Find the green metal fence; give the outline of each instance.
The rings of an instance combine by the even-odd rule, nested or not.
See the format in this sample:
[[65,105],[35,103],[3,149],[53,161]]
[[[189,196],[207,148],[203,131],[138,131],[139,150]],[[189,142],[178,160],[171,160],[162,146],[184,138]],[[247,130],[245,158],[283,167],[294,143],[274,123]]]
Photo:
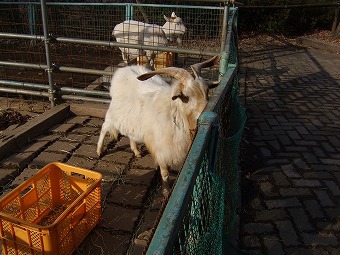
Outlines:
[[227,254],[230,248],[228,244],[232,242],[236,219],[236,209],[238,205],[239,191],[239,170],[238,163],[240,143],[246,119],[245,111],[238,101],[237,48],[237,8],[230,8],[228,20],[228,35],[221,62],[225,64],[225,68],[221,68],[221,80],[219,85],[210,100],[206,109],[202,114],[199,120],[199,127],[198,132],[183,168],[175,185],[171,196],[149,246],[146,254],[193,254],[197,255],[216,254]]

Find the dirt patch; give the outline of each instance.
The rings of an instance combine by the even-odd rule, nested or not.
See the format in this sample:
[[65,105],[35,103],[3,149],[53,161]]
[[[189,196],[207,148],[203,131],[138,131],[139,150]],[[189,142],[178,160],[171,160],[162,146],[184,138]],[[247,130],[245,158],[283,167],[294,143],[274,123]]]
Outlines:
[[[247,34],[240,35],[239,42],[239,50],[244,52],[248,52],[254,50],[262,50],[260,49],[266,50],[269,45],[278,47],[287,46],[302,46],[298,44],[295,37],[289,37],[281,35],[273,35],[253,33],[249,33]],[[336,39],[332,37],[331,31],[327,30],[323,30],[321,31],[317,31],[313,33],[304,35],[306,37],[318,40],[329,43],[334,43],[332,44],[340,45],[340,39]]]
[[311,34],[307,34],[306,37],[323,41],[324,42],[335,44],[339,46],[340,46],[340,38],[334,38],[332,32],[328,30],[322,30]]
[[30,117],[31,116],[21,114],[21,113],[16,111],[12,109],[7,109],[3,110],[0,110],[0,131],[2,131],[6,129],[10,126],[16,124],[21,124],[19,125],[26,123]]

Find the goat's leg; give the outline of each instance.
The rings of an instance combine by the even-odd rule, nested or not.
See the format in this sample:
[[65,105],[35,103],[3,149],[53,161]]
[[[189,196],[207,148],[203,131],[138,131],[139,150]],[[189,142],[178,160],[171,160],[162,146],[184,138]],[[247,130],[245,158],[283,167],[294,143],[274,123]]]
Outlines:
[[148,50],[146,54],[147,60],[147,68],[150,68],[151,70],[155,70],[154,63],[154,61],[156,56],[153,52],[149,51]]
[[160,171],[162,179],[162,192],[165,197],[169,196],[170,192],[169,177],[169,170],[168,166],[164,165],[160,165]]
[[107,133],[109,132],[110,136],[110,138],[117,140],[118,136],[118,131],[114,128],[112,126],[110,122],[106,121],[104,121],[100,134],[97,145],[97,155],[99,156],[102,154],[103,150],[103,145],[104,139]]
[[106,134],[108,130],[106,129],[104,125],[105,123],[104,121],[104,123],[101,130],[99,138],[97,145],[97,155],[100,156],[102,154],[103,150],[103,142]]
[[130,145],[131,149],[134,153],[136,157],[140,158],[141,156],[141,154],[139,150],[138,149],[136,142],[134,140],[130,139]]

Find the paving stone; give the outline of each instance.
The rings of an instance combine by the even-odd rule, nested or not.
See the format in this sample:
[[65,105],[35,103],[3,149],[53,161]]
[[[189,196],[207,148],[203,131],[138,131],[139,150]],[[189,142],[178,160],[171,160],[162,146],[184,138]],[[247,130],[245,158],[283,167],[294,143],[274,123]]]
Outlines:
[[100,227],[103,227],[112,230],[119,231],[123,231],[129,233],[133,230],[134,226],[136,225],[140,214],[140,210],[136,209],[132,209],[124,207],[117,205],[106,204],[102,214],[103,219],[99,224]]
[[329,180],[324,180],[324,182],[328,188],[334,196],[340,196],[340,189],[336,182]]
[[262,210],[264,209],[262,205],[261,200],[258,198],[254,198],[256,199],[251,200],[250,205],[253,209],[258,210]]
[[112,150],[108,150],[106,156],[105,154],[102,158],[103,161],[111,162],[112,163],[125,165],[129,164],[132,159],[134,156],[135,155],[131,152],[122,151]]
[[74,255],[89,254],[97,255],[104,254],[125,255],[129,247],[132,236],[129,234],[121,235],[123,234],[113,234],[109,230],[96,227],[86,238],[82,243],[80,247],[74,252]]
[[284,244],[285,245],[289,246],[292,245],[296,246],[300,244],[298,240],[298,236],[291,222],[292,221],[276,221],[275,224],[278,229],[281,239]]
[[70,133],[63,136],[61,140],[66,141],[72,142],[75,143],[75,142],[82,143],[88,136],[85,134],[80,134]]
[[288,211],[290,214],[297,229],[301,232],[314,230],[314,228],[309,220],[309,219],[304,209],[302,208],[289,208]]
[[281,188],[280,187],[279,192],[282,197],[305,197],[312,196],[312,194],[313,194],[309,188],[295,188],[291,187],[293,188]]
[[310,248],[298,247],[289,247],[284,250],[286,250],[286,254],[293,255],[330,255],[337,255],[336,253],[332,254],[327,252],[325,249],[326,248],[314,247]]
[[244,231],[249,234],[260,233],[270,233],[274,231],[274,228],[272,224],[266,223],[248,223],[244,225]]
[[272,154],[270,150],[266,148],[260,148],[260,152],[263,157],[268,158],[272,156]]
[[323,164],[330,164],[340,166],[340,159],[320,159]]
[[310,168],[305,161],[300,158],[298,159],[294,159],[294,164],[299,168],[297,169],[301,169],[305,170],[310,169]]
[[333,233],[340,232],[340,221],[335,221],[333,222],[329,220],[324,220],[320,221],[320,220],[316,222],[316,225],[318,229],[323,230],[323,232],[329,233]]
[[332,234],[324,233],[318,233],[314,234],[308,233],[301,233],[305,245],[318,246],[318,245],[325,246],[336,246],[340,243],[339,242],[336,237]]
[[73,128],[72,133],[77,134],[81,134],[92,135],[100,133],[100,128],[96,127],[86,126],[81,126]]
[[77,124],[83,124],[88,120],[89,120],[90,117],[88,116],[82,116],[78,115],[80,116],[74,116],[68,119],[66,123]]
[[263,196],[266,197],[273,197],[278,196],[278,193],[274,190],[274,186],[269,182],[263,182],[259,184],[260,188],[260,190]]
[[338,207],[334,208],[324,208],[325,211],[328,217],[332,219],[336,219],[339,218],[340,212],[340,208]]
[[333,202],[326,191],[322,190],[314,190],[315,193],[318,199],[320,204],[321,204],[321,206],[325,207],[329,207],[334,206],[334,203]]
[[147,231],[155,227],[155,223],[156,221],[159,217],[160,212],[158,211],[153,211],[147,210],[144,215],[143,218],[139,227],[138,234],[143,233],[141,232]]
[[41,168],[50,163],[55,162],[65,162],[69,155],[67,153],[59,152],[61,153],[51,152],[46,152],[44,151],[41,153],[35,158],[33,160],[29,165],[30,168]]
[[26,152],[16,153],[9,156],[9,157],[2,161],[0,163],[1,166],[9,168],[15,168],[19,172],[27,166],[34,158],[38,153],[39,152],[35,152],[31,151],[32,152]]
[[318,180],[301,179],[295,179],[297,180],[292,180],[293,184],[298,187],[319,187],[321,186],[321,182]]
[[266,221],[264,222],[270,221],[274,221],[286,219],[288,218],[288,215],[285,210],[277,209],[273,209],[269,210],[264,210],[256,211],[255,220],[257,222]]
[[126,167],[125,165],[112,164],[111,162],[99,161],[98,162],[92,169],[101,173],[103,177],[103,180],[108,181],[114,181],[119,179],[124,171]]
[[281,172],[275,172],[271,174],[273,175],[272,176],[275,182],[275,185],[280,186],[287,186],[291,184],[287,177]]
[[78,147],[79,143],[75,142],[61,141],[55,141],[45,149],[45,151],[50,152],[63,152],[70,153],[76,149]]
[[19,150],[19,152],[25,153],[29,152],[33,152],[38,153],[40,152],[55,140],[54,138],[52,141],[46,140],[48,141],[44,141],[36,140],[32,141],[32,142]]
[[298,178],[302,176],[298,173],[298,172],[295,166],[291,164],[289,165],[284,165],[281,167],[285,175],[290,178]]
[[270,237],[265,237],[263,241],[266,248],[266,254],[271,255],[285,255],[285,253],[283,249],[283,247],[279,240],[274,236],[268,236]]
[[278,136],[278,138],[282,144],[284,146],[288,146],[292,145],[292,141],[291,140],[287,135],[282,135]]
[[156,168],[157,166],[154,161],[151,155],[149,154],[140,158],[136,158],[134,157],[131,163],[131,165],[133,168],[142,169],[153,169],[149,167],[153,167]]
[[92,117],[86,122],[86,126],[90,126],[94,127],[101,128],[102,124],[104,123],[104,119],[100,118]]
[[307,152],[308,148],[304,146],[286,146],[285,148],[287,152]]
[[276,199],[266,200],[264,201],[267,206],[269,209],[278,208],[285,208],[301,206],[301,205],[298,199],[296,198],[289,198],[285,199]]
[[90,144],[81,144],[80,146],[76,148],[73,154],[74,155],[85,157],[90,158],[88,159],[93,159],[98,157],[96,151],[96,147]]
[[324,150],[328,152],[335,152],[335,149],[334,148],[330,143],[326,142],[322,142],[321,144]]
[[117,185],[114,189],[110,198],[109,197],[109,202],[114,203],[120,204],[125,206],[142,207],[144,199],[145,199],[147,192],[147,187],[143,186],[135,185],[123,184],[125,185]]
[[287,133],[289,136],[293,141],[301,139],[301,137],[297,131],[293,130],[291,131],[287,131]]
[[68,132],[73,129],[76,125],[75,124],[67,123],[63,123],[61,124],[55,125],[54,127],[49,130],[50,131],[54,133],[59,133],[64,134]]
[[4,167],[0,168],[0,185],[3,190],[3,186],[7,185],[7,184],[15,179],[18,174],[19,174],[17,169],[9,168],[2,168]]
[[130,169],[128,173],[127,174],[123,176],[123,179],[124,183],[137,185],[144,185],[149,186],[154,179],[156,175],[157,174],[156,169],[149,170],[139,169]]
[[[93,144],[96,149],[97,145],[99,139],[99,135],[92,135],[90,136],[86,136],[83,142],[87,144]],[[104,150],[106,148],[108,143],[111,143],[110,139],[106,138],[107,139],[104,139],[103,146]]]
[[[318,179],[320,180],[331,179],[335,178],[328,172],[314,171],[303,172],[303,177],[305,177],[307,179]],[[314,167],[312,166],[311,168],[313,169]]]
[[242,241],[243,241],[244,245],[247,247],[260,247],[261,245],[260,241],[258,237],[253,235],[248,235],[250,236],[245,236]]
[[326,154],[325,153],[321,148],[317,147],[313,147],[313,151],[316,157],[318,158],[322,158],[326,157]]
[[71,165],[87,169],[92,169],[95,165],[97,162],[97,161],[92,159],[76,156],[78,155],[72,155],[68,160],[66,163]]
[[315,219],[316,218],[324,218],[325,216],[326,215],[322,212],[320,204],[315,200],[304,200],[303,202],[305,205],[306,209],[311,216],[311,217]]

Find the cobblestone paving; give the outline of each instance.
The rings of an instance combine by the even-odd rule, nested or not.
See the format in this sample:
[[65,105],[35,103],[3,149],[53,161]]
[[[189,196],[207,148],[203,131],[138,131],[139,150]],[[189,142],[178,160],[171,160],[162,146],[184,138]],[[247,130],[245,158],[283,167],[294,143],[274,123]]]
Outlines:
[[274,255],[293,254],[340,254],[340,56],[323,51],[303,48],[270,39],[264,44],[259,43],[254,47],[241,48],[240,93],[246,107],[248,117],[241,155],[242,185],[242,207],[240,211],[240,248],[248,251],[247,254],[270,254]]
[[[150,154],[142,147],[142,158],[136,158],[130,149],[129,141],[126,137],[122,137],[116,142],[110,142],[108,136],[104,142],[105,149],[104,155],[99,158],[96,154],[96,146],[103,119],[89,116],[70,116],[64,122],[54,126],[49,130],[34,139],[27,145],[0,162],[0,182],[2,195],[6,194],[33,175],[44,166],[52,162],[64,162],[68,164],[97,171],[103,175],[102,184],[102,218],[100,222],[73,254],[106,255],[141,254],[147,243],[144,239],[138,237],[140,233],[145,233],[154,227],[163,201],[163,197],[160,191],[160,175]],[[170,177],[173,182],[178,173],[172,172]]]

